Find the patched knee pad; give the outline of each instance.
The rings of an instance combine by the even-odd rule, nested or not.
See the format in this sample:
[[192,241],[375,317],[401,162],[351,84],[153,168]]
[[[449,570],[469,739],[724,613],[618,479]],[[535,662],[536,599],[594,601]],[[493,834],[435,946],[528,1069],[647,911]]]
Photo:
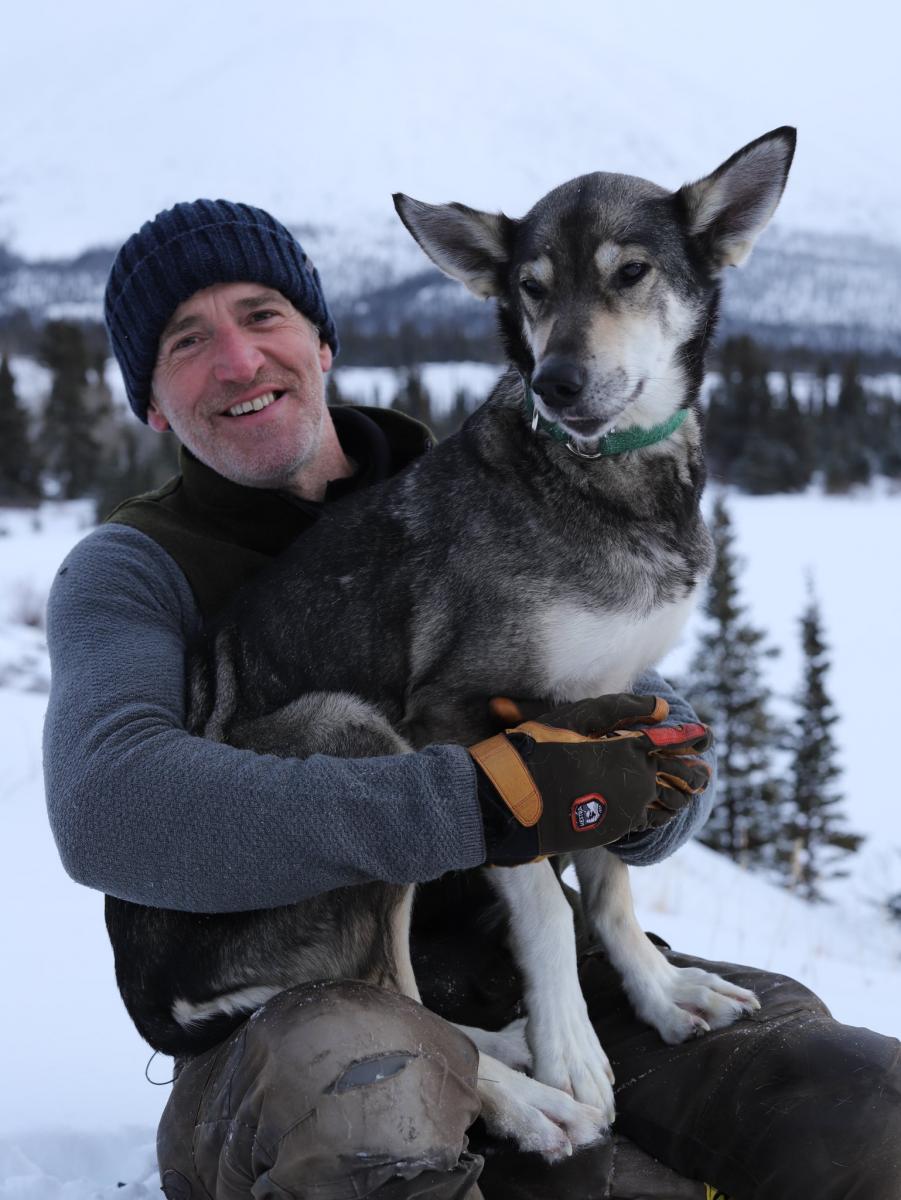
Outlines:
[[190,1122],[190,1156],[204,1185],[218,1197],[246,1195],[249,1183],[266,1176],[273,1194],[320,1194],[326,1186],[330,1200],[362,1195],[398,1176],[455,1170],[466,1148],[465,1131],[478,1114],[477,1050],[463,1034],[409,998],[356,981],[297,986],[277,995],[254,1014],[224,1045],[188,1065],[179,1079],[161,1123],[158,1147],[161,1171],[183,1162]]

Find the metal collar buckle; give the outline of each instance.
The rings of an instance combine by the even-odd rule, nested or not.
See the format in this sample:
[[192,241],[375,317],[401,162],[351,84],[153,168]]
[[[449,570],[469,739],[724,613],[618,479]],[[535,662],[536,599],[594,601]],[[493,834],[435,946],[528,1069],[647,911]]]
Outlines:
[[[573,439],[570,439],[565,442],[566,449],[577,458],[584,460],[593,461],[605,456],[605,450],[601,449],[593,453],[589,453],[580,449]],[[611,427],[604,436],[605,438],[615,433],[615,427]]]

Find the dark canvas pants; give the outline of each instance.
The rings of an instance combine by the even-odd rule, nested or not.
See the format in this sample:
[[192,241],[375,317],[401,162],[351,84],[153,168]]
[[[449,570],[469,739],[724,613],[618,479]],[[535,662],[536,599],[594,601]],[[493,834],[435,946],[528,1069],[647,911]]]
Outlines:
[[662,1047],[655,1034],[635,1021],[616,981],[595,955],[583,964],[583,982],[617,1078],[618,1129],[687,1176],[706,1179],[738,1200],[887,1200],[901,1199],[901,1044],[895,1039],[835,1022],[822,1001],[797,981],[749,968],[709,962],[672,953],[667,956],[679,966],[702,966],[756,992],[763,1008],[738,1024],[677,1047]]
[[[795,980],[749,968],[666,953],[679,966],[702,966],[757,992],[762,1010],[732,1026],[673,1048],[663,1044],[655,1031],[637,1021],[604,955],[584,954],[581,967],[583,990],[616,1076],[617,1132],[676,1170],[683,1180],[705,1180],[735,1200],[901,1200],[901,1044],[895,1039],[834,1022],[821,1000]],[[547,1168],[534,1156],[518,1155],[508,1146],[488,1155],[480,1183],[487,1200],[593,1200],[608,1195],[593,1182],[608,1169],[609,1147],[589,1148],[561,1168]],[[704,1199],[707,1191],[653,1191],[656,1182],[632,1193],[615,1191],[611,1195]],[[478,1124],[470,1137],[470,1150],[483,1154],[490,1141],[481,1141]]]
[[221,1045],[191,1061],[180,1071],[158,1129],[158,1155],[166,1200],[352,1200],[368,1196],[453,1200],[471,1194],[482,1161],[466,1152],[466,1131],[480,1110],[476,1090],[477,1054],[471,1042],[446,1022],[404,997],[358,982],[304,985],[281,993],[261,1008]]
[[[339,1200],[465,1197],[497,1200],[706,1199],[705,1180],[738,1200],[901,1200],[901,1046],[893,1039],[837,1024],[815,996],[793,980],[727,964],[701,964],[756,991],[764,1006],[754,1017],[679,1047],[666,1047],[655,1032],[635,1019],[603,954],[586,954],[582,962],[583,989],[617,1076],[618,1137],[554,1167],[488,1138],[476,1115],[475,1054],[467,1039],[431,1013],[405,999],[358,983],[293,988],[268,1003],[223,1044],[190,1063],[180,1075],[161,1123],[158,1146],[165,1193],[169,1200],[261,1198]],[[701,961],[671,954],[680,966]],[[679,1175],[657,1164],[648,1153],[669,1164]]]

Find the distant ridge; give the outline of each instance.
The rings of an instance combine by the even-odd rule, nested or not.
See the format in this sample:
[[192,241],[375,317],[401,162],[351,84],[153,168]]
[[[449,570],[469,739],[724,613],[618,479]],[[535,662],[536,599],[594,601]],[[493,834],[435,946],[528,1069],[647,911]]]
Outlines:
[[[808,233],[776,228],[769,231],[745,268],[726,272],[721,332],[730,334],[748,332],[765,344],[780,348],[803,346],[821,352],[901,356],[901,246],[840,234]],[[388,221],[379,229],[305,225],[296,231],[319,268],[336,315],[370,335],[391,334],[403,324],[423,332],[451,324],[467,333],[482,337],[492,325],[491,306],[478,302],[432,267],[400,226]],[[0,247],[0,321],[23,309],[38,321],[50,318],[101,320],[103,287],[115,250],[96,246],[72,258],[29,261]]]

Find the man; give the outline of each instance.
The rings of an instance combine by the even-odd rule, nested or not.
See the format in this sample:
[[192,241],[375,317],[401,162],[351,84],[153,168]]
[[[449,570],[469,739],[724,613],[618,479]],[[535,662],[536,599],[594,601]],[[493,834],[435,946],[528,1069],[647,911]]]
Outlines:
[[[181,475],[154,495],[128,502],[69,555],[54,585],[48,618],[53,684],[45,737],[48,804],[63,862],[77,880],[136,903],[199,912],[231,912],[280,905],[367,880],[425,883],[415,917],[414,958],[428,1012],[404,998],[353,982],[287,989],[205,1054],[182,1064],[161,1126],[158,1145],[164,1192],[171,1198],[477,1196],[477,1176],[486,1197],[705,1196],[704,1178],[743,1200],[797,1196],[889,1198],[901,1190],[901,1072],[896,1041],[835,1024],[817,998],[793,981],[719,963],[713,969],[758,992],[764,1006],[754,1019],[673,1048],[635,1019],[603,954],[584,945],[581,983],[617,1075],[620,1140],[584,1150],[556,1167],[492,1141],[477,1121],[474,1048],[442,1018],[496,1029],[518,1014],[519,983],[498,936],[485,930],[478,879],[453,873],[502,859],[514,822],[464,747],[432,746],[416,754],[372,759],[277,759],[192,737],[184,728],[184,649],[232,593],[314,522],[323,504],[389,475],[427,447],[423,429],[393,413],[326,409],[323,383],[338,341],[317,273],[289,231],[260,209],[202,200],[162,213],[125,243],[113,267],[106,295],[107,324],[134,411],[157,431],[173,430],[183,445]],[[662,824],[649,818],[660,797],[640,794],[624,801],[637,832],[611,846],[628,862],[650,863],[674,851],[705,819],[713,790],[690,786]],[[693,713],[653,674],[636,689],[665,695],[677,720],[692,721]],[[566,791],[566,769],[544,798],[550,809]],[[658,1167],[633,1142],[682,1174]]]

